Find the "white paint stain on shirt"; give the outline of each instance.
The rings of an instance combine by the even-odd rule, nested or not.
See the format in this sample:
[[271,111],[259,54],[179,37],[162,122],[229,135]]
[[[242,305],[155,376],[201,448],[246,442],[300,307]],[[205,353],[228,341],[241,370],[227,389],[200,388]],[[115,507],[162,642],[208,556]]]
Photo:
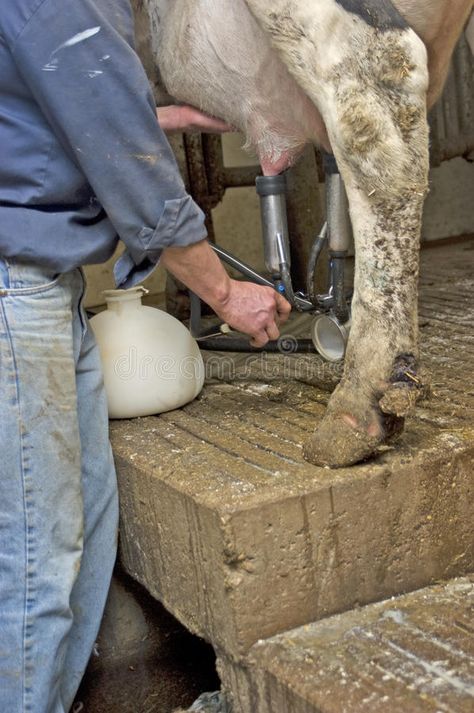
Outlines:
[[[42,70],[50,72],[57,71],[59,64],[59,60],[58,53],[62,50],[71,47],[96,35],[100,32],[102,26],[98,26],[89,28],[76,34],[58,46],[51,54],[48,62],[42,68]],[[104,73],[99,70],[85,70],[87,76],[93,78],[98,75]],[[106,56],[101,59],[109,58]]]
[[61,49],[73,46],[94,36],[100,32],[102,26],[95,26],[97,27],[90,28],[76,34],[70,38],[60,45],[53,51],[52,56],[61,50]]

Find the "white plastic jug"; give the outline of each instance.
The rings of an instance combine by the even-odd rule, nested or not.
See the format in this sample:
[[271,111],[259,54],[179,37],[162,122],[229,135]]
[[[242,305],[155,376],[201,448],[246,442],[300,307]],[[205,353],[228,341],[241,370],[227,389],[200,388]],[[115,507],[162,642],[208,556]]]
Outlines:
[[125,290],[108,290],[104,292],[107,309],[91,318],[91,324],[99,346],[103,368],[110,418],[128,418],[156,414],[180,407],[194,399],[202,389],[204,378],[204,364],[197,343],[183,324],[162,310],[142,305],[141,301],[142,295],[148,293],[145,288],[140,286]]

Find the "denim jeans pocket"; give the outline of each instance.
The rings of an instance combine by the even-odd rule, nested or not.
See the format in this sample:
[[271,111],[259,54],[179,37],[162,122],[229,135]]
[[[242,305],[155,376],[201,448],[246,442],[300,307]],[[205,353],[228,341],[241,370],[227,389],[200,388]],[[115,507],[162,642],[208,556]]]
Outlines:
[[12,296],[32,295],[42,293],[56,286],[61,277],[61,275],[48,268],[36,265],[14,261],[7,261],[0,258],[0,296]]

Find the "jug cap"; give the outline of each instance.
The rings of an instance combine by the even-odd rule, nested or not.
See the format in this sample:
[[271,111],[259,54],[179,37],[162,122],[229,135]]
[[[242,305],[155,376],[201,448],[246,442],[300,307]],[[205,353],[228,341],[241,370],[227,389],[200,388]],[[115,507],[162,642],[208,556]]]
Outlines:
[[149,293],[149,290],[142,286],[138,285],[128,289],[116,289],[104,290],[102,293],[107,303],[114,302],[123,302],[137,299]]

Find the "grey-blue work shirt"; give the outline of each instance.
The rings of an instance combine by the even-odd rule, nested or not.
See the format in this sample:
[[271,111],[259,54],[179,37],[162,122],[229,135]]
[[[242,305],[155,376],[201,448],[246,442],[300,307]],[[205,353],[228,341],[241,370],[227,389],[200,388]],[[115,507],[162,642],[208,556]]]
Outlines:
[[127,248],[114,267],[117,286],[128,287],[143,279],[155,266],[164,247],[188,245],[206,237],[203,214],[185,190],[172,151],[157,122],[153,97],[143,68],[133,48],[133,21],[129,0],[2,0],[0,10],[0,257],[26,260],[63,272],[85,264],[103,262],[111,256],[120,237]]

